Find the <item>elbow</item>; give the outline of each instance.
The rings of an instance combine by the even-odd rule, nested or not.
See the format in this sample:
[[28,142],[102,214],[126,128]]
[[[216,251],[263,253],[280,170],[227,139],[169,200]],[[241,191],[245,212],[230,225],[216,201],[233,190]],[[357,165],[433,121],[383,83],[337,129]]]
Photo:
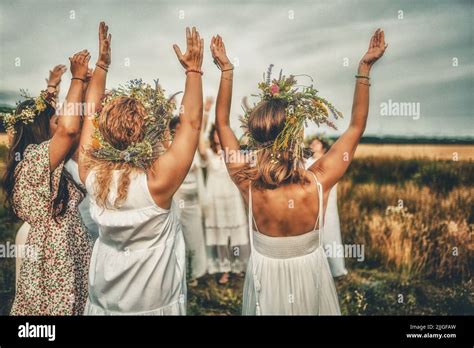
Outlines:
[[79,136],[81,131],[80,127],[78,126],[71,126],[59,125],[57,129],[56,128],[56,133],[64,137],[75,138]]

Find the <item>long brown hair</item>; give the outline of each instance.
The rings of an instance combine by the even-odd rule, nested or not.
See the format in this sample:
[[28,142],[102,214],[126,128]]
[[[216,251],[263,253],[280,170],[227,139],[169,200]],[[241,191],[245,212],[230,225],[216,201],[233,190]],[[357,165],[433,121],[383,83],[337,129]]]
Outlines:
[[213,152],[217,154],[218,152],[218,145],[215,140],[215,133],[217,132],[216,125],[212,123],[208,138],[209,144],[210,147]]
[[[98,128],[103,138],[115,148],[119,150],[125,150],[130,144],[142,141],[144,137],[146,110],[142,103],[133,98],[127,97],[119,97],[107,104],[101,112],[99,117]],[[94,196],[97,203],[101,208],[106,208],[112,180],[112,172],[116,170],[120,171],[119,181],[117,187],[117,194],[113,205],[116,209],[127,198],[131,174],[140,170],[132,165],[130,162],[114,162],[95,158],[86,151],[83,153],[86,166],[95,171],[95,177]]]
[[284,100],[276,99],[271,99],[262,102],[255,108],[249,116],[248,125],[248,130],[254,140],[261,144],[265,144],[261,148],[257,149],[253,157],[256,161],[255,165],[250,165],[245,167],[236,173],[237,180],[250,179],[256,188],[269,189],[274,189],[282,185],[293,183],[307,182],[307,180],[304,174],[304,167],[302,163],[298,163],[289,151],[279,151],[275,159],[275,153],[271,147],[272,143],[283,129],[285,125],[287,104]]
[[[13,218],[17,216],[13,203],[13,195],[16,179],[16,168],[23,158],[25,149],[31,144],[39,144],[51,138],[50,129],[50,120],[55,114],[55,109],[48,103],[45,110],[36,114],[32,123],[26,124],[19,122],[15,125],[15,133],[8,153],[6,169],[2,179],[2,187],[6,193],[5,204]],[[58,194],[52,203],[53,209],[53,218],[57,219],[65,213],[67,209],[69,198],[68,182],[74,186],[83,193],[85,192],[80,186],[76,184],[66,169],[63,169],[59,183]],[[26,108],[34,108],[35,104],[34,100],[26,100],[18,105],[14,113],[19,114]]]

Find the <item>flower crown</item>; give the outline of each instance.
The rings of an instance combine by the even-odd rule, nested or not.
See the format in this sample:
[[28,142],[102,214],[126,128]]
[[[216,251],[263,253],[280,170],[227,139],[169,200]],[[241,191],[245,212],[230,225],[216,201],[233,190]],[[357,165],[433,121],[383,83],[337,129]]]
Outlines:
[[[151,164],[158,156],[162,148],[160,142],[166,140],[166,131],[174,109],[175,105],[172,101],[173,96],[169,98],[165,98],[164,91],[158,84],[158,80],[154,80],[155,84],[155,89],[145,83],[140,79],[130,80],[125,86],[120,86],[107,94],[102,101],[102,109],[93,115],[93,120],[94,130],[92,143],[92,147],[88,150],[88,154],[95,159],[107,161],[130,163],[134,166],[144,169],[148,168]],[[127,97],[132,98],[142,103],[146,110],[144,137],[142,141],[130,144],[126,149],[122,150],[117,149],[111,144],[104,139],[99,129],[99,117],[103,108],[114,100],[121,97]]]
[[[20,122],[26,124],[33,123],[36,116],[47,108],[48,104],[54,108],[56,95],[57,94],[49,92],[46,90],[41,91],[39,96],[34,98],[30,96],[26,90],[20,89],[21,97],[25,99],[24,101],[29,100],[33,100],[35,104],[31,106],[27,106],[18,114],[14,113],[0,113],[0,116],[3,120],[4,126],[6,130],[10,132],[15,133],[15,125]],[[21,101],[17,101],[17,108],[21,103]]]
[[[303,160],[304,144],[304,127],[308,127],[308,121],[314,122],[319,126],[325,124],[332,128],[336,129],[334,123],[329,120],[330,113],[337,119],[344,116],[334,106],[325,99],[317,95],[318,91],[312,86],[303,86],[297,85],[296,76],[292,75],[288,77],[282,75],[281,70],[278,79],[271,79],[273,64],[271,64],[268,69],[266,75],[264,73],[264,81],[257,85],[261,92],[257,95],[252,95],[260,98],[260,102],[250,108],[245,110],[245,114],[241,120],[243,129],[248,140],[248,149],[255,149],[272,148],[272,161],[278,161],[280,157],[280,152],[284,151],[289,152],[292,158],[298,160]],[[286,117],[284,126],[275,139],[264,143],[259,142],[253,138],[249,130],[248,124],[250,115],[261,102],[270,100],[275,99],[283,100],[286,104]],[[298,161],[293,162],[296,165]],[[303,75],[309,77],[313,81],[311,77]]]

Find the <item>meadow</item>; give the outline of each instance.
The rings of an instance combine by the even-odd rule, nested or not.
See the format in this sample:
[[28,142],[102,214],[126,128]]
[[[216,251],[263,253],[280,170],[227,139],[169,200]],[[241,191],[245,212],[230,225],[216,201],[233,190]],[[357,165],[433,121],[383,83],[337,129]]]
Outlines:
[[[471,277],[474,267],[472,234],[474,225],[474,146],[438,145],[388,145],[379,151],[380,145],[362,144],[349,170],[338,186],[338,203],[343,243],[364,245],[365,257],[362,262],[349,258],[345,260],[350,274],[335,280],[342,312],[346,315],[474,315],[474,285]],[[225,286],[217,284],[217,276],[209,275],[200,279],[198,287],[188,287],[188,315],[239,315],[240,311],[243,277],[235,276]],[[2,259],[0,266],[0,314],[7,315],[14,295],[14,259]],[[5,222],[5,209],[0,211],[0,243],[14,242],[15,225]],[[453,152],[459,154],[453,161]]]

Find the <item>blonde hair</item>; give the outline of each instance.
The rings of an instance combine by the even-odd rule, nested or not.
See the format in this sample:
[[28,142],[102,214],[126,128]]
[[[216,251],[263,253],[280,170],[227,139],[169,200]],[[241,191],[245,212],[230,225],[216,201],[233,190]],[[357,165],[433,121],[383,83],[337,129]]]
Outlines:
[[[107,104],[101,112],[98,121],[98,128],[104,140],[119,150],[125,150],[130,144],[142,141],[144,137],[146,111],[144,106],[141,102],[129,97],[119,97]],[[97,204],[101,207],[106,208],[112,179],[112,171],[120,170],[120,175],[117,187],[117,194],[113,204],[114,207],[119,207],[127,198],[131,174],[142,170],[136,167],[130,162],[116,162],[99,159],[91,156],[89,152],[85,150],[84,155],[84,161],[87,168],[95,171],[94,197]]]
[[274,189],[282,185],[293,183],[303,183],[307,181],[304,171],[304,165],[288,151],[279,151],[277,154],[272,148],[272,144],[284,127],[286,119],[286,108],[287,104],[284,100],[274,99],[263,101],[249,114],[248,125],[248,130],[254,140],[263,145],[255,151],[256,157],[254,154],[255,165],[248,165],[235,173],[236,181],[251,180],[255,187],[265,189]]

